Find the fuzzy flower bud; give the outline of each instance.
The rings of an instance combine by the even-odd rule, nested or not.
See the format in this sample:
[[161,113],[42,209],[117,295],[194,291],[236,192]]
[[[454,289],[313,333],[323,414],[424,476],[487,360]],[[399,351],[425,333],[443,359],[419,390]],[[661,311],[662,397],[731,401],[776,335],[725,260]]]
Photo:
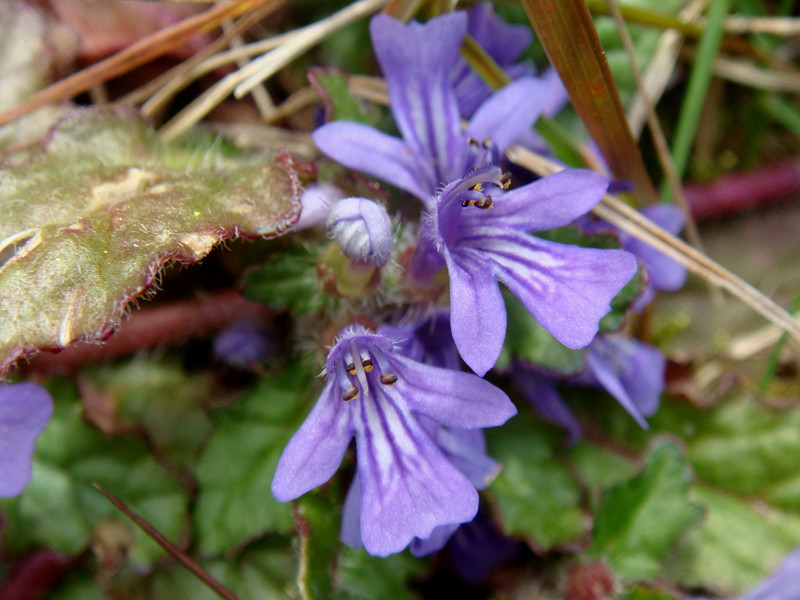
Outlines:
[[326,223],[329,233],[341,247],[344,254],[354,262],[367,262],[382,268],[389,260],[393,246],[392,225],[388,214],[383,206],[364,198],[353,197],[341,200],[331,207]]

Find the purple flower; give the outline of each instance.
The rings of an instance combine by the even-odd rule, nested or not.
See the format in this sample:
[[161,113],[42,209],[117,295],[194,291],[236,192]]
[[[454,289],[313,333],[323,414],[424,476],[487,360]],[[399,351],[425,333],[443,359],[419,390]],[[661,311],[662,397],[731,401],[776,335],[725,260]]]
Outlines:
[[[687,271],[683,266],[650,245],[626,233],[603,221],[591,221],[587,219],[580,222],[581,226],[590,233],[613,231],[618,237],[623,248],[635,255],[644,268],[648,276],[648,286],[635,303],[635,308],[641,308],[647,305],[653,298],[655,290],[676,291],[684,286],[687,276]],[[685,217],[680,208],[674,205],[662,204],[654,204],[641,209],[642,214],[655,223],[674,235],[678,235],[685,225]]]
[[512,372],[512,379],[522,395],[531,403],[535,411],[544,419],[549,422],[564,428],[568,434],[567,445],[573,445],[579,441],[582,435],[582,428],[575,415],[570,409],[558,390],[559,379],[542,373],[531,368],[516,364]]
[[0,496],[9,497],[19,495],[31,479],[32,471],[32,456],[36,440],[49,420],[53,410],[52,399],[45,389],[35,383],[20,383],[0,387]]
[[[527,74],[533,74],[533,68],[525,64],[513,64],[531,43],[534,36],[529,27],[522,25],[507,25],[495,14],[492,4],[488,2],[474,5],[469,9],[467,31],[474,39],[500,67],[504,69],[510,78],[515,79]],[[470,117],[482,102],[491,95],[492,91],[488,85],[463,58],[459,58],[453,71],[452,78],[460,113],[464,117]]]
[[580,384],[601,387],[610,393],[642,427],[647,428],[645,417],[650,417],[657,411],[665,383],[664,379],[666,364],[664,356],[654,347],[635,339],[619,334],[609,334],[597,337],[586,350],[586,368],[574,381]]
[[474,485],[447,457],[426,428],[425,417],[436,424],[456,429],[472,429],[502,424],[517,412],[504,392],[474,375],[425,365],[396,352],[392,339],[354,325],[344,330],[329,354],[326,363],[327,382],[315,406],[306,420],[290,441],[280,459],[272,486],[273,493],[279,501],[289,501],[326,482],[336,471],[352,438],[356,439],[361,510],[359,525],[365,548],[372,554],[383,556],[402,550],[414,537],[427,538],[437,526],[471,520],[477,511],[478,499]]
[[235,367],[251,367],[263,361],[273,353],[274,347],[269,335],[263,325],[253,318],[241,318],[220,333],[214,340],[214,353],[222,360]]
[[[421,423],[447,459],[463,473],[476,489],[481,490],[486,488],[496,477],[500,470],[500,465],[486,454],[486,445],[482,430],[452,429],[439,425],[422,416]],[[356,473],[347,495],[343,509],[342,528],[342,541],[357,549],[363,545],[360,526],[361,512],[361,491],[359,477]],[[427,538],[414,537],[411,541],[410,548],[413,555],[424,556],[440,550],[460,526],[461,521],[437,526]]]
[[520,542],[506,537],[500,533],[488,514],[481,510],[474,520],[459,527],[457,531],[451,537],[447,546],[455,572],[463,582],[474,585],[482,582],[497,568],[510,560],[518,554],[524,545]]
[[506,312],[498,282],[504,283],[541,325],[566,347],[579,348],[588,345],[597,333],[599,320],[610,311],[609,302],[636,273],[636,260],[625,251],[584,248],[559,244],[531,236],[527,232],[547,230],[566,225],[593,207],[605,192],[608,182],[602,175],[586,170],[565,170],[509,192],[503,192],[505,178],[498,167],[485,166],[450,184],[436,197],[425,224],[426,239],[421,244],[420,261],[429,260],[429,249],[432,245],[444,259],[450,278],[451,326],[454,340],[462,358],[480,376],[496,364],[506,333]]
[[384,206],[365,198],[352,197],[340,200],[333,205],[327,216],[326,225],[331,236],[339,245],[345,255],[351,260],[358,263],[370,263],[380,267],[385,266],[390,258],[393,246],[392,222]]
[[438,188],[462,176],[476,164],[476,146],[468,140],[491,141],[487,149],[496,157],[531,126],[539,113],[544,84],[531,77],[523,77],[497,91],[477,109],[465,131],[461,129],[459,111],[451,76],[459,58],[459,49],[466,34],[467,14],[455,12],[432,19],[424,24],[412,22],[407,25],[386,15],[373,17],[370,26],[374,50],[387,82],[392,112],[403,139],[395,138],[363,124],[348,122],[330,122],[313,132],[314,141],[324,154],[349,167],[370,174],[414,195],[427,205]]
[[[574,384],[603,388],[614,397],[643,428],[648,428],[645,418],[653,415],[657,410],[665,384],[664,379],[666,362],[662,354],[654,347],[634,339],[618,334],[607,334],[596,337],[586,349],[586,362],[584,371],[568,381]],[[569,444],[575,443],[581,436],[581,427],[557,389],[557,380],[517,364],[513,374],[515,384],[543,418],[565,428],[569,434]]]
[[436,312],[427,317],[407,326],[397,325],[384,325],[379,328],[378,332],[395,340],[397,349],[404,355],[422,363],[443,368],[455,370],[461,370],[461,362],[451,334],[449,315],[445,312]]

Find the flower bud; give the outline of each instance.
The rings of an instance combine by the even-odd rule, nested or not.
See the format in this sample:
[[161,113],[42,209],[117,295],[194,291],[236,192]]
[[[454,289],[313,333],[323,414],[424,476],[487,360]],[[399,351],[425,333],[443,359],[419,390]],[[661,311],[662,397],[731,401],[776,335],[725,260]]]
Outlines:
[[340,246],[344,254],[352,261],[362,263],[367,262],[382,268],[389,260],[393,246],[392,225],[388,214],[383,206],[364,198],[353,197],[341,200],[331,207],[326,223],[329,233]]

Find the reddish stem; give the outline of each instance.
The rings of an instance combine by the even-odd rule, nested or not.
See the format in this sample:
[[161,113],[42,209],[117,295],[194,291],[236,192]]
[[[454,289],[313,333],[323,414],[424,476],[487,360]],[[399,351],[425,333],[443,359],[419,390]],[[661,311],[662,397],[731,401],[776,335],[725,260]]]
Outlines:
[[57,353],[43,352],[30,359],[30,370],[44,375],[69,374],[85,364],[109,360],[132,354],[140,350],[154,348],[162,345],[177,343],[189,338],[206,336],[226,327],[234,321],[243,317],[263,318],[269,314],[269,308],[245,298],[237,292],[227,291],[191,300],[177,302],[168,305],[144,309],[133,313],[106,342],[99,344],[80,342],[71,345]]
[[800,160],[796,159],[767,166],[752,171],[728,175],[708,184],[691,184],[684,186],[685,194],[693,215],[697,221],[723,217],[772,204],[789,198],[800,193]]

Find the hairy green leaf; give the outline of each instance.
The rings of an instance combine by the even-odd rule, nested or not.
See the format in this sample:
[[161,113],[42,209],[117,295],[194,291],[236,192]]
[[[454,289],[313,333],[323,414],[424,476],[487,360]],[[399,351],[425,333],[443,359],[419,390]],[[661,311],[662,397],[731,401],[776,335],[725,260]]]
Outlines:
[[220,240],[238,236],[276,236],[291,226],[299,212],[296,183],[288,156],[275,157],[238,155],[221,140],[207,135],[191,137],[178,144],[164,144],[141,120],[129,115],[84,111],[61,123],[43,148],[11,161],[0,173],[0,376],[17,358],[43,348],[61,348],[79,339],[101,339],[117,325],[126,304],[152,287],[161,266],[169,260],[196,263]]
[[578,540],[586,531],[589,524],[581,505],[581,494],[579,486],[567,468],[556,456],[556,450],[563,440],[554,430],[537,420],[530,411],[524,410],[501,428],[487,430],[489,454],[502,463],[503,469],[489,489],[496,499],[499,518],[505,533],[524,537],[535,549],[544,550]]
[[199,550],[209,553],[225,553],[243,541],[269,531],[288,533],[293,525],[290,504],[275,501],[270,488],[279,457],[285,446],[308,413],[310,380],[313,372],[307,363],[302,361],[287,368],[278,376],[265,378],[242,399],[218,415],[216,427],[200,460],[197,471],[199,489],[194,521],[197,532]]
[[610,487],[604,492],[601,505],[596,518],[593,541],[589,552],[605,557],[617,573],[630,579],[648,579],[657,577],[661,571],[664,558],[675,545],[681,535],[702,517],[702,508],[689,500],[690,470],[679,448],[673,442],[661,442],[650,452],[643,473],[633,478]]

